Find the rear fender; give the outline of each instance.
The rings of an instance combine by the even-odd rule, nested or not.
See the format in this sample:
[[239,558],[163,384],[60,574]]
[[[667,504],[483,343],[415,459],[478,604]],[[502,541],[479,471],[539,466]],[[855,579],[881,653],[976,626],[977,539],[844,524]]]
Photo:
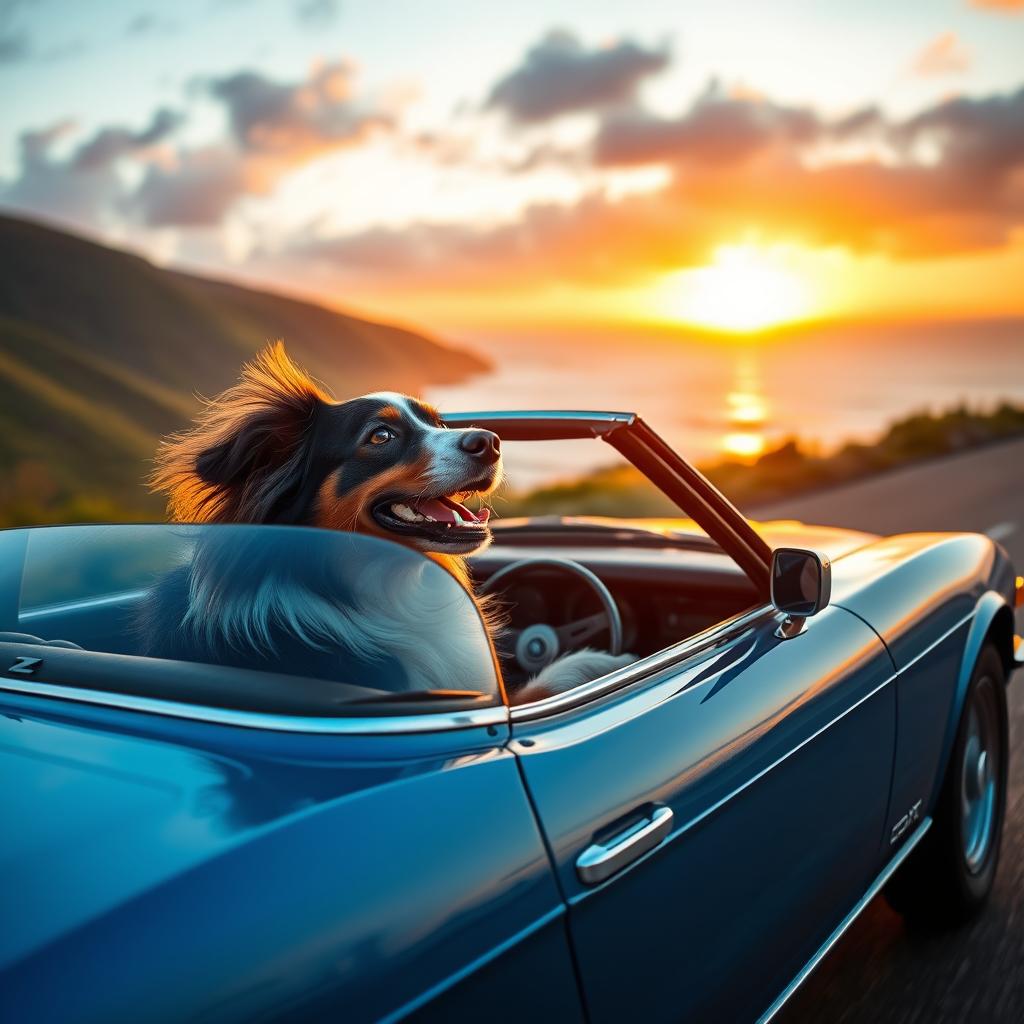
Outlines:
[[833,602],[869,621],[890,651],[898,677],[898,732],[889,817],[883,854],[888,857],[893,826],[920,800],[929,811],[942,784],[962,710],[971,672],[986,638],[995,635],[1005,658],[1010,656],[1012,637],[1007,642],[1007,620],[1014,597],[1014,571],[1006,552],[988,537],[979,534],[911,534],[885,538],[833,562]]
[[965,702],[967,691],[975,665],[983,647],[989,640],[994,643],[1002,659],[1007,672],[1007,682],[1014,667],[1013,632],[1014,620],[1013,611],[1002,594],[989,590],[979,599],[962,654],[955,693],[950,715],[943,741],[937,787],[944,778]]

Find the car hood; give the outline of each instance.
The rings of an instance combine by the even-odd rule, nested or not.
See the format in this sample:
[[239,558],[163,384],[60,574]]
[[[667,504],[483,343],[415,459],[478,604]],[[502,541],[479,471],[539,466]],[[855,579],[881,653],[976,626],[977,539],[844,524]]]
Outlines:
[[842,528],[806,524],[795,520],[777,520],[762,522],[750,521],[753,528],[772,548],[785,547],[801,547],[822,551],[834,561],[879,539],[877,535],[866,532]]

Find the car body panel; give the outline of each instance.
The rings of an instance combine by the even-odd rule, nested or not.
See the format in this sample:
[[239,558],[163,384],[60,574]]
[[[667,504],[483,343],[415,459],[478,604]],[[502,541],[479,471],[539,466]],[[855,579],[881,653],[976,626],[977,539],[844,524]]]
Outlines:
[[930,813],[938,796],[974,662],[997,614],[1008,614],[1012,610],[1014,574],[1005,552],[989,538],[975,534],[920,533],[884,538],[833,563],[833,601],[869,622],[885,643],[898,669],[898,719],[900,724],[886,842],[888,848],[894,827],[920,802],[920,813]]
[[[895,688],[892,662],[875,633],[853,614],[833,607],[809,622],[804,634],[785,640],[776,636],[777,617],[770,615],[664,672],[658,680],[547,722],[513,723],[513,742],[570,905],[570,925],[592,1020],[617,1020],[627,1013],[645,1020],[750,1020],[767,1007],[862,894],[876,872],[876,852],[885,818],[895,736]],[[576,874],[576,858],[603,830],[641,806],[654,804],[672,808],[674,829],[661,846],[599,886],[587,887]],[[742,965],[743,985],[734,984],[737,966]]]
[[[693,519],[603,521],[663,533],[708,535],[720,549],[681,544],[664,550],[669,571],[749,584],[755,605],[732,620],[559,699],[513,708],[486,722],[429,714],[361,721],[353,731],[295,718],[193,714],[191,705],[132,701],[122,693],[43,692],[22,675],[0,683],[0,820],[8,826],[0,852],[0,920],[19,924],[0,930],[0,1016],[37,1021],[372,1019],[496,1020],[751,1019],[784,1000],[906,849],[907,836],[890,843],[893,824],[919,794],[938,791],[968,672],[985,638],[1002,629],[1013,600],[1012,569],[997,544],[972,535],[920,535],[892,538],[790,522],[751,523],[632,413],[523,412],[455,414],[451,424],[483,423],[510,439],[600,438],[626,456]],[[833,605],[783,637],[780,616],[767,607],[771,551],[777,546],[815,547],[833,559]],[[670,807],[675,819],[664,842],[598,885],[583,886],[575,860],[594,838],[642,807]],[[0,623],[17,621],[21,564],[2,555],[24,543],[15,532],[0,534]],[[623,542],[607,562],[628,569],[629,546]]]
[[23,824],[5,835],[0,868],[0,919],[22,923],[2,930],[3,1000],[25,1020],[132,1021],[146,1005],[145,1020],[255,1020],[296,1013],[313,1016],[346,1006],[346,1020],[373,1020],[417,1007],[429,995],[433,1006],[458,1005],[478,966],[492,975],[551,964],[550,986],[534,1002],[567,1013],[578,1001],[561,918],[564,909],[514,761],[496,728],[404,737],[289,737],[92,709],[41,710],[47,701],[3,696],[0,723],[1,820]]

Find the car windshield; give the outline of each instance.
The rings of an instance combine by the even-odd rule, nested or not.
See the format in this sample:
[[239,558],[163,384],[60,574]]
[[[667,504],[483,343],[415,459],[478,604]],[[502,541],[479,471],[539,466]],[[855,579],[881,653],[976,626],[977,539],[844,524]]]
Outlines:
[[0,534],[0,648],[11,666],[6,675],[25,684],[54,684],[246,710],[306,715],[404,713],[500,703],[500,693],[489,639],[473,599],[447,569],[407,548],[368,536],[294,527],[163,525],[75,526],[11,531]]

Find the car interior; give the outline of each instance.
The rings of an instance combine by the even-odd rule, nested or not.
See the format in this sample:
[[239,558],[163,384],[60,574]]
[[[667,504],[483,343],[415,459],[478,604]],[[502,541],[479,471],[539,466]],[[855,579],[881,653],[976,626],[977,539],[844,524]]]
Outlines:
[[756,604],[757,592],[744,572],[708,538],[699,534],[675,535],[609,519],[575,523],[562,517],[541,517],[495,526],[493,546],[470,562],[477,588],[487,593],[490,580],[514,565],[514,571],[502,577],[494,590],[504,625],[496,644],[506,685],[514,692],[538,667],[521,641],[524,631],[540,624],[552,627],[558,637],[560,653],[585,646],[610,651],[611,618],[593,584],[567,566],[582,566],[604,584],[621,619],[621,651],[644,657],[698,634]]
[[[692,637],[758,603],[755,586],[735,561],[689,521],[652,520],[541,514],[501,519],[494,524],[492,545],[469,561],[475,590],[487,596],[500,627],[493,639],[506,696],[515,705],[517,692],[553,658],[585,648],[643,658]],[[30,570],[13,609],[9,600],[0,617],[0,650],[12,656],[47,658],[47,681],[63,684],[225,707],[300,715],[391,714],[464,708],[494,702],[500,687],[458,690],[417,689],[388,681],[387,673],[343,670],[327,673],[300,658],[260,666],[227,655],[197,673],[196,659],[160,662],[143,656],[133,621],[154,576],[151,571],[114,572],[119,550],[116,537],[106,557],[101,546],[85,560],[86,544],[66,545],[65,561],[43,558],[47,583],[40,596],[25,598]],[[295,528],[256,526],[244,530],[291,530]],[[153,532],[138,551],[153,550]],[[403,558],[422,558],[403,549]],[[150,531],[182,528],[153,526]]]

